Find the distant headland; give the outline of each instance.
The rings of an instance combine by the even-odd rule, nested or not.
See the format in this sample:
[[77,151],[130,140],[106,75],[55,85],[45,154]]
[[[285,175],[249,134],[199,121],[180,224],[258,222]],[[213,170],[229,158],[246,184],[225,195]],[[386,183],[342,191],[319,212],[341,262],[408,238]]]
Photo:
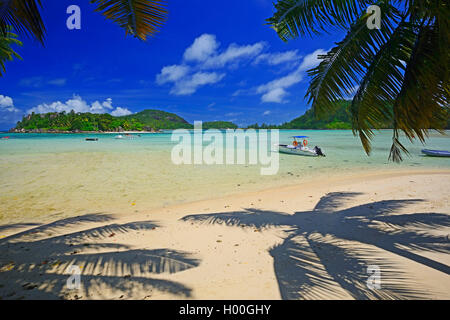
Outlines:
[[[178,115],[160,110],[151,109],[147,109],[131,115],[115,117],[109,114],[77,113],[73,111],[69,112],[56,112],[41,114],[32,113],[23,117],[9,132],[14,133],[85,133],[130,132],[142,132],[157,133],[163,130],[184,129],[193,129],[193,125]],[[256,123],[248,126],[245,128],[264,129],[315,129],[319,130],[342,129],[347,130],[352,128],[350,111],[351,101],[343,100],[336,103],[336,108],[326,115],[318,119],[312,109],[307,110],[303,115],[290,121],[280,125],[266,124],[261,124]],[[210,122],[203,122],[202,129],[235,129],[239,127],[234,123],[227,121],[214,121]],[[445,126],[446,129],[450,129],[450,111]],[[392,124],[386,123],[379,129],[385,129],[392,128]]]
[[[194,126],[178,115],[160,110],[148,109],[131,115],[116,117],[109,114],[104,114],[65,112],[55,112],[43,114],[32,113],[25,116],[8,132],[17,133],[91,133],[114,132],[147,132],[154,133],[161,132],[165,129],[192,129]],[[214,128],[220,129],[233,128],[237,128],[236,124],[224,121],[203,122],[203,128],[207,129]]]

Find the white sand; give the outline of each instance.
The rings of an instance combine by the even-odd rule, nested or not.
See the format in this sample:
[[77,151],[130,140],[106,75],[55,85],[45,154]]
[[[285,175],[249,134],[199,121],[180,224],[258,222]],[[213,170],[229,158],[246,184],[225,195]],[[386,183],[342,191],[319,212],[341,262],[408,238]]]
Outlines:
[[[202,201],[129,215],[95,214],[38,225],[0,225],[0,298],[5,299],[186,299],[437,299],[450,299],[450,203],[450,171],[415,172],[394,174],[383,173],[362,175],[348,179],[339,179],[238,195],[212,200]],[[65,271],[70,264],[82,267],[80,290],[67,290],[66,283],[69,276]],[[373,290],[367,287],[369,265],[379,266],[381,273],[381,288]]]

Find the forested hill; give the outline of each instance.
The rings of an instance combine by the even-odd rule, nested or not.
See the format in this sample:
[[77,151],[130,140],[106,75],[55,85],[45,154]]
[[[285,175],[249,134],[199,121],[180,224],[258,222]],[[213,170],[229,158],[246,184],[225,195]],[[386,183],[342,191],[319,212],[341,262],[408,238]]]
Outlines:
[[115,117],[109,114],[100,114],[67,112],[38,114],[33,113],[23,117],[22,121],[18,121],[17,126],[10,131],[17,132],[73,132],[94,131],[98,132],[113,131],[150,131],[162,129],[189,128],[193,127],[187,121],[175,114],[157,110],[145,110],[138,113],[127,116]]
[[[17,123],[16,127],[10,130],[12,132],[110,132],[133,131],[156,131],[162,129],[192,129],[193,125],[189,123],[184,119],[176,114],[152,109],[148,109],[137,113],[125,116],[115,117],[109,114],[102,114],[66,112],[55,113],[37,114],[33,113],[23,117],[23,119]],[[237,128],[237,125],[231,122],[223,121],[203,122],[203,129],[216,129]]]
[[126,116],[118,117],[118,119],[128,121],[130,122],[135,121],[142,123],[144,126],[156,129],[169,129],[186,128],[188,129],[194,127],[184,119],[176,114],[158,110],[151,109],[147,109],[140,112]]
[[307,110],[303,115],[281,125],[262,124],[262,125],[255,124],[248,127],[255,128],[267,128],[290,129],[351,129],[351,117],[349,109],[350,107],[351,101],[342,100],[337,103],[336,110],[328,115],[322,118],[316,118],[312,109]]
[[[137,113],[125,116],[115,117],[109,114],[101,114],[66,112],[57,113],[37,114],[33,113],[23,117],[23,119],[17,123],[16,127],[10,130],[12,132],[100,132],[113,131],[117,132],[124,131],[156,131],[162,129],[192,129],[193,125],[189,123],[184,119],[176,114],[158,110],[148,109]],[[286,129],[351,129],[350,101],[343,100],[337,103],[337,107],[335,111],[324,117],[320,118],[316,118],[312,109],[307,110],[305,114],[281,125],[259,124],[250,125],[248,128],[256,128],[267,129],[271,128]],[[215,129],[238,128],[234,123],[225,121],[203,122],[203,129],[215,128]],[[450,129],[450,112],[445,128]],[[386,123],[382,128],[390,128],[392,124]]]
[[351,101],[342,100],[337,103],[336,111],[326,116],[319,119],[314,115],[314,111],[311,109],[307,110],[304,115],[301,116],[281,125],[280,128],[287,129],[351,129],[351,120],[350,109]]
[[[342,100],[337,103],[335,111],[319,118],[316,117],[312,109],[307,110],[303,115],[281,125],[276,125],[264,124],[260,125],[256,124],[248,126],[252,128],[261,128],[296,129],[351,129],[351,115],[350,110],[351,104],[351,100]],[[450,130],[450,112],[449,110],[447,121],[445,128]],[[392,123],[386,123],[380,128],[383,129],[392,128]]]

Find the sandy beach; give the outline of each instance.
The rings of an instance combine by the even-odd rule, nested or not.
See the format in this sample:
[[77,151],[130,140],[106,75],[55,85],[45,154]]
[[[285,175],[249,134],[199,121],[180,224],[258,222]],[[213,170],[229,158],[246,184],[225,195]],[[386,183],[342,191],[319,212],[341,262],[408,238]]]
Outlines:
[[[450,6],[444,1],[213,1],[110,0],[106,1],[4,1],[0,1],[0,303],[11,304],[12,315],[28,310],[35,317],[47,300],[67,305],[93,305],[92,301],[111,301],[129,314],[130,310],[117,301],[146,300],[145,311],[176,318],[278,318],[286,310],[297,318],[305,314],[304,305],[278,300],[450,300],[450,93],[449,88]],[[17,302],[29,304],[38,299],[39,307],[17,308]],[[40,314],[61,316],[52,307]],[[104,315],[113,308],[93,307]],[[314,305],[314,315],[326,310]],[[327,310],[336,313],[336,304]]]
[[[64,219],[4,225],[0,226],[0,299],[7,299],[450,299],[450,242],[450,170],[415,170],[395,173],[382,172],[353,175],[347,178],[337,177],[311,183],[245,193],[204,201],[200,201],[130,214],[112,214],[97,212]],[[71,264],[81,269],[80,289],[67,289],[68,268]],[[369,265],[380,270],[380,289],[367,287]]]

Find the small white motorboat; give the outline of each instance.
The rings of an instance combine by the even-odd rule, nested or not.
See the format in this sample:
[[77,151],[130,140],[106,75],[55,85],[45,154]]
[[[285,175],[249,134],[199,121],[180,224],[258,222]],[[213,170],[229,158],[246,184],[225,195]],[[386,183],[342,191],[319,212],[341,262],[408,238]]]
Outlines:
[[[305,136],[293,136],[294,140],[291,145],[281,144],[278,145],[279,152],[282,153],[298,155],[307,156],[311,156],[315,157],[322,156],[326,157],[325,156],[322,151],[318,146],[316,146],[312,149],[311,150],[308,146],[307,148],[308,141],[306,139],[309,137]],[[297,139],[301,139],[301,141],[297,141]]]
[[115,135],[115,139],[121,139],[125,138],[121,135],[117,135],[116,137]]

